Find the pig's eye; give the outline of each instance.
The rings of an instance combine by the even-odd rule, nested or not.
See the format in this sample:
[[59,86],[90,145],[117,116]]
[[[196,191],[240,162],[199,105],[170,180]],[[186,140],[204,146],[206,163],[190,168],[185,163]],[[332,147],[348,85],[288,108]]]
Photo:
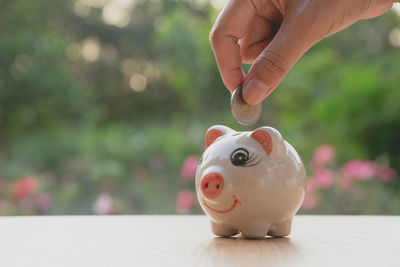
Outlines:
[[249,152],[246,150],[242,148],[241,148],[234,150],[231,156],[231,161],[233,165],[237,166],[241,166],[246,165],[246,164],[249,159]]

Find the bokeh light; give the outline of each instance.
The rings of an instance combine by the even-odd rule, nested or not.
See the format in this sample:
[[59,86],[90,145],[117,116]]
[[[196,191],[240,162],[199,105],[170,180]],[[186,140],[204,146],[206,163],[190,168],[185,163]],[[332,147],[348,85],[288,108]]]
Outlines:
[[76,1],[73,6],[73,10],[76,15],[84,18],[88,16],[91,10],[91,7],[82,3],[82,1]]
[[391,30],[389,36],[389,40],[392,45],[395,46],[399,47],[400,45],[400,28],[395,28]]
[[136,74],[132,75],[129,81],[129,84],[132,90],[136,92],[141,92],[145,90],[147,85],[147,79],[144,75],[140,74]]
[[130,19],[127,11],[123,9],[122,9],[117,6],[113,4],[108,4],[110,5],[106,5],[103,9],[103,14],[102,12],[104,22],[108,24],[114,25],[118,27],[124,27],[128,24]]
[[224,7],[226,2],[228,1],[225,0],[210,0],[211,5],[215,8],[215,9],[220,10]]
[[134,73],[139,70],[139,62],[132,58],[128,58],[130,59],[124,59],[121,64],[121,66],[120,68],[123,74],[127,76],[131,76]]
[[160,70],[153,64],[146,62],[145,61],[143,68],[143,73],[146,77],[151,78],[156,80],[160,78],[161,74]]
[[99,41],[95,38],[90,37],[82,41],[81,48],[81,53],[84,59],[88,61],[89,62],[93,62],[97,60],[99,58],[100,52],[101,47]]
[[127,26],[130,20],[130,14],[131,10],[135,7],[137,1],[133,0],[113,0],[111,1],[110,1],[103,7],[102,14],[103,21],[107,24],[113,25],[119,27],[123,27]]
[[400,3],[397,3],[397,2],[393,4],[392,9],[396,14],[400,16]]

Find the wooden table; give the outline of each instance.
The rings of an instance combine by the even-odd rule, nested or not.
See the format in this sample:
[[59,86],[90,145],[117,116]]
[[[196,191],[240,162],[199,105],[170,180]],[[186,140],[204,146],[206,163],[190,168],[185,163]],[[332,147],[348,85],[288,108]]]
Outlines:
[[240,237],[232,238],[217,238],[210,232],[208,219],[203,216],[61,216],[59,217],[0,217],[0,266],[9,267],[14,266],[67,267],[116,266],[246,266],[400,266],[400,217],[336,216],[297,216],[294,220],[293,230],[290,238],[266,238],[262,240],[247,240]]

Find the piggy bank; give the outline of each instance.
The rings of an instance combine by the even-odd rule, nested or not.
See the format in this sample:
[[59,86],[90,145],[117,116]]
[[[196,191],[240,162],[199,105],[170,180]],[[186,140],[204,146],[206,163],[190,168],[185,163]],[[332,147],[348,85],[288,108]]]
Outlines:
[[262,238],[267,235],[276,237],[287,236],[291,231],[292,218],[300,207],[304,198],[306,189],[306,176],[304,166],[299,156],[293,147],[281,137],[280,133],[276,129],[269,127],[262,127],[250,132],[237,132],[225,126],[214,126],[209,128],[205,136],[205,143],[206,149],[199,162],[195,177],[196,193],[202,208],[210,219],[212,231],[217,236],[231,236],[240,233],[246,238]]

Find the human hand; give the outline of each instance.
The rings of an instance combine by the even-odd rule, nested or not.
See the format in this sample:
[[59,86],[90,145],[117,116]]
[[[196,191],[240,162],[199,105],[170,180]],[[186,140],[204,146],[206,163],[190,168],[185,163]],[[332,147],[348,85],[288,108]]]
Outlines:
[[[381,15],[390,9],[394,1],[390,0],[259,0],[229,0],[219,16],[210,34],[210,40],[222,78],[226,87],[232,92],[238,86],[243,85],[243,96],[246,102],[254,105],[260,103],[275,89],[297,61],[312,45],[326,37],[335,33],[349,26],[359,20],[371,18]],[[246,77],[241,67],[242,63],[253,64]]]

